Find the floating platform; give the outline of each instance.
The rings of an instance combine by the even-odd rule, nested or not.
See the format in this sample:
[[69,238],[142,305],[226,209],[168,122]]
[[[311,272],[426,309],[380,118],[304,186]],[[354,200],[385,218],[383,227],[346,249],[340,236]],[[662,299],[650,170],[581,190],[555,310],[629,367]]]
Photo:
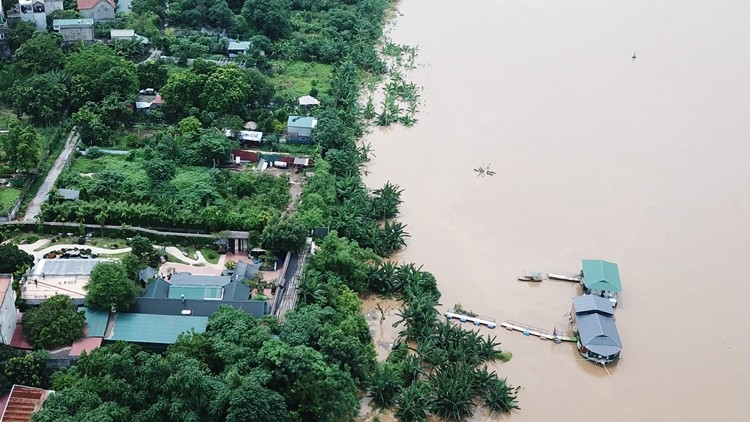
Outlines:
[[497,325],[494,319],[492,318],[480,316],[471,316],[455,312],[454,310],[449,310],[445,312],[445,317],[449,320],[453,319],[457,319],[461,322],[470,322],[477,326],[484,325],[493,330]]
[[518,277],[519,281],[540,282],[543,280],[543,276],[542,276],[541,272],[533,272],[529,273],[525,273],[524,275]]
[[548,276],[549,279],[561,280],[564,281],[576,282],[580,282],[582,281],[582,277],[578,276],[571,276],[559,274],[549,273]]
[[551,334],[546,330],[541,329],[514,321],[504,321],[500,325],[510,331],[517,331],[521,332],[526,336],[536,336],[543,340],[551,340],[559,343],[563,341],[572,342],[578,341],[575,337],[568,334],[558,333],[556,329]]

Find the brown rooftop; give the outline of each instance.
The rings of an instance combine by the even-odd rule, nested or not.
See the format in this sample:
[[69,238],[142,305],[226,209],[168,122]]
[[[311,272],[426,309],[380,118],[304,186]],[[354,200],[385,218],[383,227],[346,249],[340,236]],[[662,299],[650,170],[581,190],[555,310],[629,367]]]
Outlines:
[[45,399],[50,391],[38,388],[24,386],[18,385],[14,385],[12,389],[1,418],[0,422],[30,422],[34,413],[40,410]]

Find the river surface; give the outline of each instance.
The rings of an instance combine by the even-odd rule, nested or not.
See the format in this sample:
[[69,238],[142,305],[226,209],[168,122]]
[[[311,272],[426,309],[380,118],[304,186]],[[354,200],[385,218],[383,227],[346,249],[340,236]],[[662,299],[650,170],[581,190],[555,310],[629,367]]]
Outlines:
[[[584,257],[618,262],[624,290],[615,316],[623,345],[622,361],[608,370],[580,359],[572,343],[558,345],[499,329],[489,330],[515,357],[495,368],[514,385],[520,385],[520,411],[507,419],[515,421],[742,421],[748,419],[750,383],[750,281],[746,272],[750,258],[750,2],[742,0],[524,0],[402,0],[390,36],[394,42],[419,46],[418,66],[408,76],[424,89],[418,124],[412,128],[375,129],[366,139],[376,151],[366,182],[375,189],[389,179],[405,189],[401,217],[412,237],[398,259],[422,264],[438,278],[444,309],[456,303],[499,321],[511,319],[550,330],[565,323],[577,285],[561,282],[524,283],[515,280],[524,270],[576,274]],[[480,177],[473,169],[483,165],[497,174]]]

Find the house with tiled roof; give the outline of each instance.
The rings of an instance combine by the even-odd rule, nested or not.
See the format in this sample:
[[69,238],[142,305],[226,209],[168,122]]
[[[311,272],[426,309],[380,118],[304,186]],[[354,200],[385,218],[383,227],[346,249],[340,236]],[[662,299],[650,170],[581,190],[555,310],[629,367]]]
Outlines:
[[114,0],[77,0],[77,10],[84,16],[82,17],[92,19],[95,21],[100,21],[111,20],[115,18],[115,13],[116,5]]

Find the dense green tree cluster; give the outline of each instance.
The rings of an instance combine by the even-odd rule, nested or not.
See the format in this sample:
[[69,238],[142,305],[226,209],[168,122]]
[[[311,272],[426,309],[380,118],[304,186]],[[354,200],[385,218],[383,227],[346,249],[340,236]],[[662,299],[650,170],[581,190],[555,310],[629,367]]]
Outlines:
[[35,348],[50,349],[70,344],[83,335],[84,327],[84,317],[83,312],[78,312],[77,307],[68,296],[59,294],[51,297],[42,302],[38,307],[32,307],[24,313],[23,322],[24,332],[27,339]]
[[124,311],[130,308],[141,292],[140,289],[129,276],[126,268],[121,262],[100,262],[91,270],[90,281],[83,287],[86,291],[85,304],[94,309],[118,311]]
[[267,174],[250,172],[236,172],[197,166],[223,162],[234,144],[216,129],[208,130],[186,124],[198,120],[188,117],[178,129],[155,134],[147,142],[147,147],[128,157],[118,156],[104,156],[96,159],[81,157],[61,175],[57,186],[81,190],[81,200],[46,204],[42,211],[45,221],[84,221],[94,224],[127,224],[163,227],[193,227],[218,231],[227,229],[251,231],[258,239],[264,229],[289,204],[289,179],[285,176],[275,177]]
[[[43,409],[34,416],[34,422],[91,420],[164,421],[270,421],[320,421],[353,420],[359,409],[357,384],[350,374],[333,361],[328,354],[294,339],[287,341],[285,333],[274,319],[257,320],[241,311],[225,307],[210,319],[207,333],[183,335],[164,355],[147,353],[136,346],[122,343],[94,350],[90,355],[82,356],[77,365],[55,374],[52,384],[57,393],[48,398]],[[319,336],[320,342],[336,338],[335,334]],[[355,295],[352,304],[358,309],[358,301]],[[369,335],[366,324],[359,329]]]
[[0,244],[0,274],[13,274],[25,268],[29,268],[34,262],[34,257],[31,255],[20,249],[16,245],[9,243]]

